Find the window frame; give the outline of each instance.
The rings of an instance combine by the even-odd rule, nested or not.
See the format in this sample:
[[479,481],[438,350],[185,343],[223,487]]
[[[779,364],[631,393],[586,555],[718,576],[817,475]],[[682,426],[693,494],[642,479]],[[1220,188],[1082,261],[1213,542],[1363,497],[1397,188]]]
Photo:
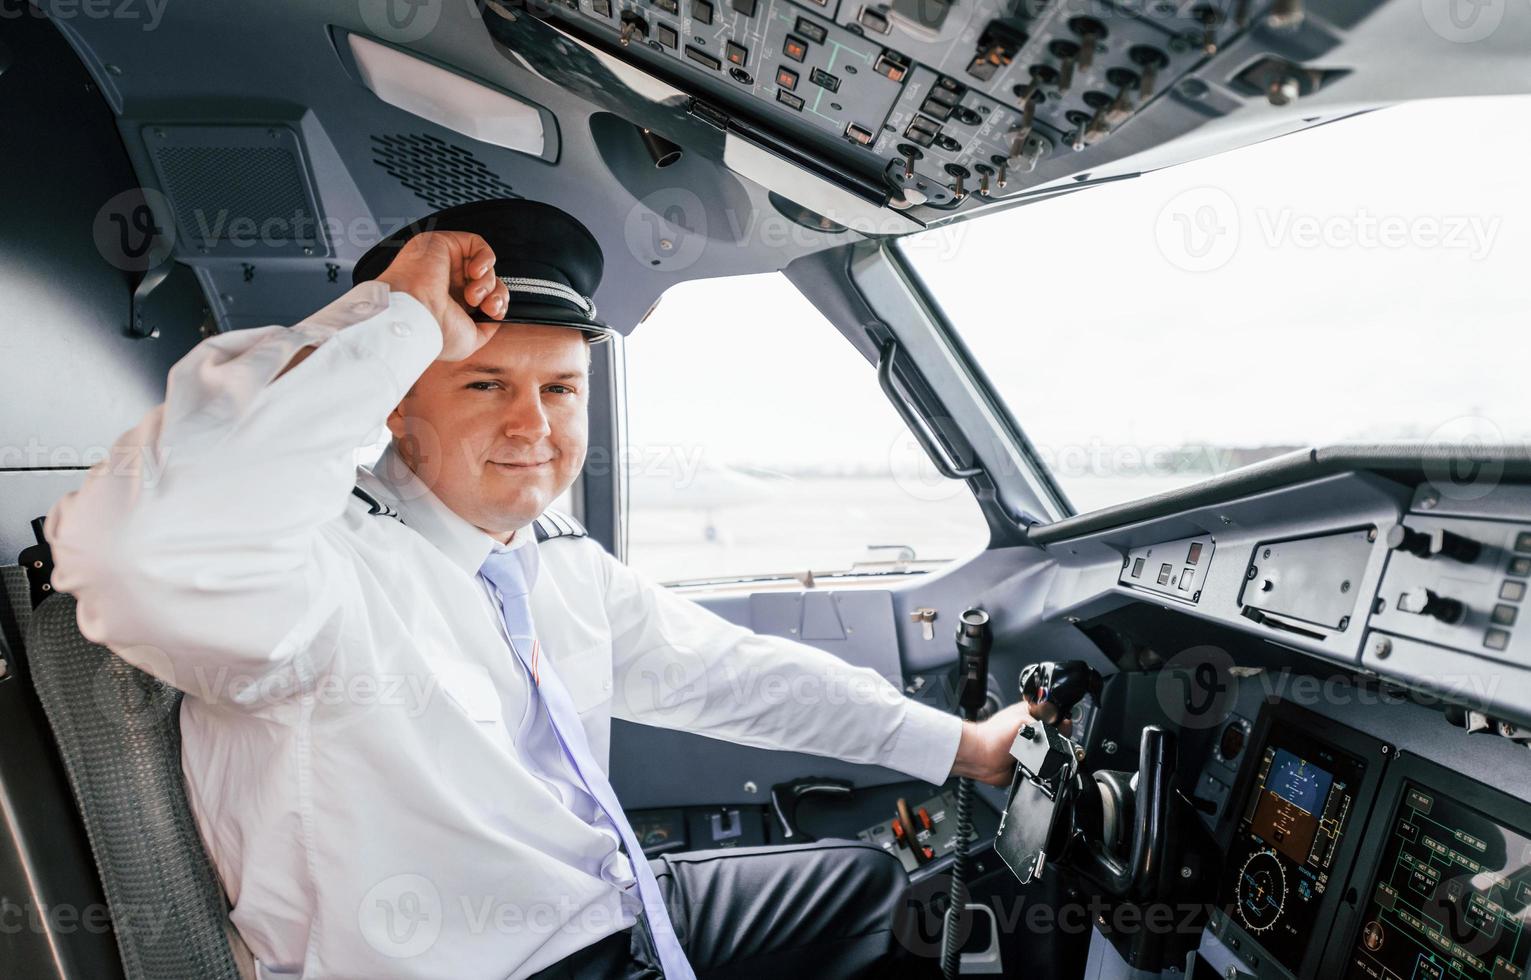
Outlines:
[[[868,243],[860,242],[808,255],[779,270],[763,270],[781,274],[868,363],[868,373],[876,375],[877,347],[867,330],[866,301],[862,290],[851,274],[850,263],[858,248],[864,250]],[[625,336],[606,345],[611,354],[604,383],[591,386],[591,447],[596,446],[597,410],[605,417],[599,431],[614,459],[625,444],[627,427],[626,340]],[[599,537],[619,560],[627,561],[631,502],[624,467],[612,466],[613,473],[581,478],[586,511],[615,509],[613,543],[620,544],[620,551]],[[665,587],[695,595],[757,591],[788,584],[800,587],[808,584],[800,574],[789,572],[745,573],[714,578],[699,578],[667,583]],[[961,557],[891,569],[812,572],[813,580],[833,582],[835,587],[892,587],[913,577],[939,573],[965,560]],[[1024,526],[1008,514],[996,520],[997,502],[991,486],[978,493],[970,479],[966,489],[974,497],[991,534],[985,549],[1019,542]],[[934,333],[937,324],[927,320],[909,324],[899,337]],[[891,267],[897,262],[885,246],[877,246],[875,261]],[[925,405],[914,399],[914,406],[929,425],[931,416]],[[1049,520],[1059,516],[1056,510],[1049,512]],[[830,276],[821,275],[827,270],[837,270]]]

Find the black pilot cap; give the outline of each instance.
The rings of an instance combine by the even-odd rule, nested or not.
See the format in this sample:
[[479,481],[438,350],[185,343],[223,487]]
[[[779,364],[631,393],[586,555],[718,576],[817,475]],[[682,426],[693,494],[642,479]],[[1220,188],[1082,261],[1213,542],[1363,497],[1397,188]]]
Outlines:
[[[603,339],[615,332],[597,319],[593,296],[603,273],[603,257],[598,242],[576,218],[549,204],[522,199],[491,199],[441,209],[396,231],[366,252],[355,264],[352,275],[354,285],[374,279],[384,272],[405,242],[416,234],[428,231],[458,231],[479,234],[496,254],[495,273],[510,290],[507,311],[496,321],[572,327],[583,331],[592,339]],[[491,318],[477,309],[471,310],[474,320],[489,322]]]

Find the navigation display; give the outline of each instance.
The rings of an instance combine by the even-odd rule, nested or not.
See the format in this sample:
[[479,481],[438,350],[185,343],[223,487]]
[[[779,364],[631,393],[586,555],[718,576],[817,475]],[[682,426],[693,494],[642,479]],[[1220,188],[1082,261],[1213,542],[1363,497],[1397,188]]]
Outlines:
[[1397,808],[1350,963],[1347,980],[1520,980],[1531,966],[1531,837],[1510,829],[1455,800],[1414,783],[1407,783]]
[[1336,853],[1354,818],[1357,792],[1365,772],[1365,762],[1317,739],[1285,728],[1272,728],[1231,845],[1222,894],[1224,911],[1286,968],[1296,973],[1314,938],[1320,902],[1329,886]]

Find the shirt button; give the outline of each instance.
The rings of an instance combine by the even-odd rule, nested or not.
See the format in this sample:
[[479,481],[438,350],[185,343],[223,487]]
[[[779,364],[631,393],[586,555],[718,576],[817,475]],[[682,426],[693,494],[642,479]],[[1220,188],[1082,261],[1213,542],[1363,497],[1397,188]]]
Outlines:
[[371,312],[374,307],[370,301],[360,300],[351,303],[350,306],[351,311],[358,314]]
[[402,338],[407,337],[411,334],[412,330],[409,324],[403,321],[393,321],[391,324],[391,330],[395,336]]

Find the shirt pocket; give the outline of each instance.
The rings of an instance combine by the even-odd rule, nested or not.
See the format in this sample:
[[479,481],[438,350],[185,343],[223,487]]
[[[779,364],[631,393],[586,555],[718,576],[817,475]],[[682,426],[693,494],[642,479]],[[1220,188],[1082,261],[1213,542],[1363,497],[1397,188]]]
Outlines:
[[612,658],[610,645],[603,643],[574,652],[558,656],[554,664],[559,678],[563,683],[577,712],[583,717],[604,708],[607,715],[613,694]]
[[436,664],[436,671],[443,693],[471,720],[487,728],[504,731],[502,703],[489,671],[480,664],[458,660],[446,660]]

